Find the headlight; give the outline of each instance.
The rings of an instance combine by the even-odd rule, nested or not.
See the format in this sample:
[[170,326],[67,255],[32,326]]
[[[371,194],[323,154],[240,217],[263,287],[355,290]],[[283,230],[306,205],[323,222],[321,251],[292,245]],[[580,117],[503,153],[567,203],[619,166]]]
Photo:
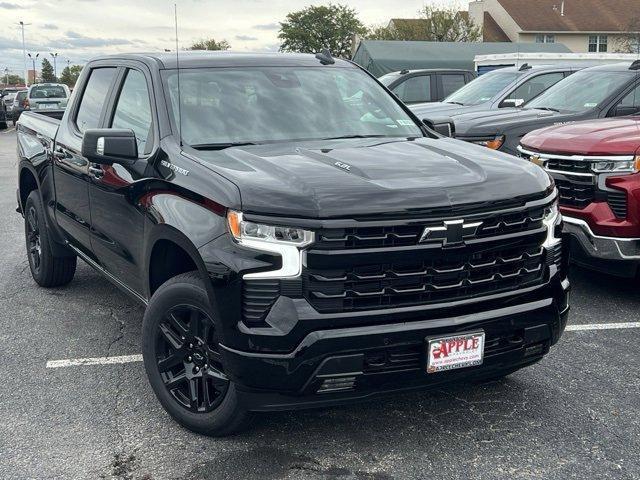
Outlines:
[[633,160],[623,160],[625,161],[610,160],[600,161],[592,163],[592,171],[596,173],[635,173],[640,171],[640,156],[636,156]]
[[559,211],[557,198],[545,211],[545,215],[543,222],[547,228],[547,236],[543,245],[545,248],[549,248],[553,247],[559,243],[561,239],[555,236],[556,228],[562,221],[562,217]]
[[484,139],[480,140],[476,140],[472,141],[472,143],[486,147],[494,150],[498,150],[503,144],[505,139],[505,135],[500,135],[493,138]]
[[249,248],[279,255],[283,258],[281,268],[274,270],[245,274],[242,278],[251,279],[294,278],[301,276],[303,257],[303,248],[314,242],[314,232],[294,227],[267,225],[244,220],[242,213],[230,210],[227,215],[227,221],[230,233],[239,244]]

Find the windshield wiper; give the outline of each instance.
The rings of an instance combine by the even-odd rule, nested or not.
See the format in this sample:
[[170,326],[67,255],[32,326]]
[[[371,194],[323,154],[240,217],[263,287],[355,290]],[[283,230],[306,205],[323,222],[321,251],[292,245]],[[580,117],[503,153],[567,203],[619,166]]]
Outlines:
[[555,112],[559,112],[561,111],[557,109],[552,107],[532,107],[532,109],[536,109],[550,111]]
[[454,104],[457,105],[464,106],[464,104],[460,102],[452,101],[448,101],[444,103]]
[[252,145],[257,145],[257,143],[251,142],[223,142],[219,143],[209,143],[195,144],[190,146],[197,150],[221,150],[233,147],[247,146]]
[[369,138],[382,138],[387,137],[387,135],[383,135],[377,134],[379,135],[348,135],[344,136],[332,137],[323,138],[322,140],[335,140],[348,139]]

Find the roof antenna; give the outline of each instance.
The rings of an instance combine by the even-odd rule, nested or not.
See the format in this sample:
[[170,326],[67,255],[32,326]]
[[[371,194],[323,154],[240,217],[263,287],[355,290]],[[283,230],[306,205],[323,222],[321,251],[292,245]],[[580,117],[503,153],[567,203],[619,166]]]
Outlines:
[[328,65],[335,64],[335,60],[329,50],[329,49],[324,48],[321,53],[317,53],[315,56],[316,59],[320,60],[321,64],[324,65]]
[[182,136],[182,127],[181,104],[181,97],[180,74],[179,51],[178,29],[178,25],[177,4],[174,4],[175,33],[176,53],[177,78],[178,98],[178,118],[179,140],[179,145],[182,150],[183,145]]

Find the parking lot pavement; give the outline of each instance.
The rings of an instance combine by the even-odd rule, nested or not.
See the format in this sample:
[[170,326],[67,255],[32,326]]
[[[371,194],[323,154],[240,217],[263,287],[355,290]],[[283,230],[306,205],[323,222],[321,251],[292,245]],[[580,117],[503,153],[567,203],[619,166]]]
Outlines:
[[[80,264],[74,281],[64,289],[48,290],[38,288],[30,277],[23,242],[22,219],[15,211],[15,132],[0,133],[0,352],[0,479],[297,479],[380,480],[413,478],[494,479],[640,478],[640,330],[638,325],[640,306],[639,282],[615,279],[577,269],[572,272],[573,291],[570,330],[543,361],[504,380],[483,385],[463,385],[427,393],[404,395],[357,406],[261,416],[250,431],[228,439],[213,439],[195,435],[177,426],[160,407],[149,386],[139,359],[142,310],[86,265]],[[90,365],[73,365],[81,358],[94,358]],[[108,364],[99,358],[129,356]],[[622,324],[626,328],[610,329],[610,323]]]

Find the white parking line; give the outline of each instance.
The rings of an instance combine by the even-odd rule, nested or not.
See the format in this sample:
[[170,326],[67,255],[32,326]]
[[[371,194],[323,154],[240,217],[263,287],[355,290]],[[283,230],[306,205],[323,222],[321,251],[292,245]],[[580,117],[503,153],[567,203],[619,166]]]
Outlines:
[[[55,360],[47,361],[46,368],[59,368],[79,366],[104,365],[120,364],[142,362],[143,359],[141,354],[132,355],[103,357],[80,358]],[[566,331],[581,331],[604,330],[631,329],[640,328],[640,322],[623,322],[619,323],[585,324],[570,325],[566,327]]]
[[629,329],[640,328],[640,322],[622,322],[620,323],[613,323],[591,324],[582,324],[570,325],[566,327],[566,331],[582,331],[599,330],[622,329]]

